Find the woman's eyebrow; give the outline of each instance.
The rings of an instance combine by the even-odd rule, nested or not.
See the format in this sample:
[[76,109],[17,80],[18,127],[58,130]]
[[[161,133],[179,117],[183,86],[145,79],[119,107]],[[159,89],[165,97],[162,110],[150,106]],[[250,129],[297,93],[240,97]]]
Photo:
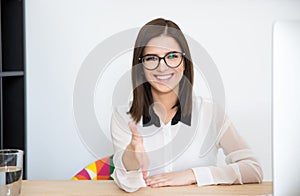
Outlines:
[[[157,54],[152,53],[148,53],[143,55],[144,56],[151,56],[152,55],[161,57]],[[165,55],[172,53],[180,52],[182,51],[178,51],[174,50],[175,51],[170,51],[165,53],[163,56],[167,56]]]
[[142,55],[145,56],[150,56],[154,55],[155,56],[160,56],[158,54],[150,53]]

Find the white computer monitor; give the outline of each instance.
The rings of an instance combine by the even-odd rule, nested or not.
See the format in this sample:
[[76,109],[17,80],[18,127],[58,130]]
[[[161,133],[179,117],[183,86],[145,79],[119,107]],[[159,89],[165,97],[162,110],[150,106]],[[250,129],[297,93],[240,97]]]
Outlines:
[[279,21],[274,24],[273,33],[273,140],[273,166],[274,194],[276,196],[286,195],[293,196],[300,195],[300,21]]

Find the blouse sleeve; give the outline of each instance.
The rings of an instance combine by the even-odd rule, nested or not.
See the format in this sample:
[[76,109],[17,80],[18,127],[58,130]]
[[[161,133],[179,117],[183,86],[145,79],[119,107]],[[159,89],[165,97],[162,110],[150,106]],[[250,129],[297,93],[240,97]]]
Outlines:
[[242,137],[238,134],[233,125],[230,122],[226,129],[221,134],[219,141],[217,143],[218,147],[222,148],[224,153],[226,157],[225,160],[228,165],[222,166],[211,166],[207,167],[193,168],[196,179],[198,186],[204,185],[221,184],[233,184],[256,183],[261,183],[263,179],[263,173],[261,167],[254,154]]
[[219,147],[222,148],[226,158],[225,160],[227,164],[226,166],[218,167],[212,167],[214,166],[209,167],[214,180],[214,184],[233,184],[256,183],[261,183],[263,179],[263,173],[260,165],[251,149],[243,139],[237,132],[234,126],[230,123],[228,127],[223,134],[218,143]]
[[145,181],[144,181],[142,173],[140,170],[132,171],[127,171],[123,164],[122,157],[124,153],[124,151],[129,143],[131,139],[131,135],[126,120],[116,111],[115,111],[111,119],[111,133],[114,150],[114,154],[113,161],[115,167],[114,171],[112,175],[114,181],[119,187],[127,192],[133,192],[137,190],[142,187],[146,187]]

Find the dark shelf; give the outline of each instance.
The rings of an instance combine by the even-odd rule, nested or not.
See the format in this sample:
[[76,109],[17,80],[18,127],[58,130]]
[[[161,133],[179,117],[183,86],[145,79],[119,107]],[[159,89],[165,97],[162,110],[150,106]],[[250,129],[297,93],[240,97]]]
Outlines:
[[24,92],[24,77],[6,77],[2,79],[2,92],[4,96],[2,97],[3,103],[3,116],[3,146],[6,148],[15,148],[24,150]]
[[0,72],[0,78],[3,77],[9,77],[20,76],[24,76],[24,71],[7,71],[3,72]]
[[24,45],[23,41],[24,35],[23,7],[23,1],[19,0],[1,0],[1,20],[2,48],[2,71],[16,71],[23,70],[24,66],[24,53],[23,51]]
[[25,140],[26,136],[25,123],[25,72],[25,59],[24,22],[24,0],[0,0],[0,148],[13,148],[25,151],[23,162],[23,179],[26,179],[26,157]]

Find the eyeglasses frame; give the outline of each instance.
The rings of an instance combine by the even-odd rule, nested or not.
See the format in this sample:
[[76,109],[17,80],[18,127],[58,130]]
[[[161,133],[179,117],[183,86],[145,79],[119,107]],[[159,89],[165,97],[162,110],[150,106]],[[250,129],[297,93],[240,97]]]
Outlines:
[[[143,65],[145,69],[150,70],[154,70],[158,68],[162,59],[163,59],[165,63],[169,68],[173,68],[173,69],[178,67],[178,65],[179,67],[185,57],[185,53],[183,52],[175,51],[171,51],[167,53],[166,52],[165,56],[161,57],[155,54],[147,54],[139,58],[139,60]],[[180,53],[182,56],[180,63],[176,66],[175,67],[169,66],[167,62],[166,61],[165,57],[171,53]],[[142,60],[143,60],[144,57],[148,57],[146,56],[155,56],[159,59],[158,62],[157,66],[155,68],[151,69],[147,68],[144,64]]]

